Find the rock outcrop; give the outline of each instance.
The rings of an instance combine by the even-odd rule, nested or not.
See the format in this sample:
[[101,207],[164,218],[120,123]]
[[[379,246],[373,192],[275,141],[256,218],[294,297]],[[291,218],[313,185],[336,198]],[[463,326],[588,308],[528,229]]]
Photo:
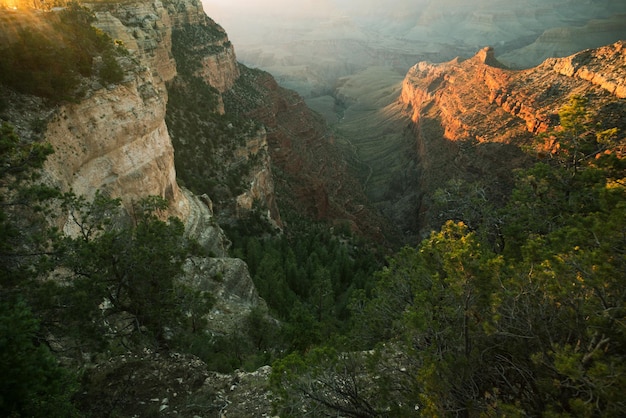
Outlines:
[[115,40],[119,41],[136,57],[146,64],[152,70],[154,77],[160,77],[163,82],[168,81],[176,75],[176,65],[171,52],[171,41],[172,23],[170,19],[170,14],[161,1],[145,2],[141,1],[124,3],[87,3],[86,5],[94,10],[96,20],[93,25],[108,34]]
[[83,411],[89,411],[91,417],[109,416],[112,410],[125,417],[157,415],[161,417],[267,417],[272,416],[272,405],[273,395],[269,388],[270,366],[265,366],[253,372],[238,371],[233,374],[223,374],[206,370],[206,365],[195,356],[175,353],[160,353],[147,350],[143,353],[119,355],[86,371],[83,380],[84,384],[91,390],[76,395],[76,401]]
[[228,45],[216,53],[204,56],[201,61],[202,65],[198,75],[219,91],[220,93],[224,93],[232,87],[239,76],[239,68],[234,51],[234,49],[226,37],[219,43]]
[[[227,91],[239,77],[238,66],[232,45],[223,29],[205,15],[199,0],[170,0],[152,2],[86,3],[94,12],[96,19],[93,25],[127,48],[129,57],[119,60],[126,70],[124,83],[103,89],[95,86],[84,100],[61,107],[45,136],[59,152],[49,161],[48,172],[57,184],[81,194],[92,195],[98,188],[114,196],[120,196],[127,208],[142,196],[152,194],[162,196],[170,201],[172,214],[185,219],[190,216],[190,204],[176,182],[173,150],[169,130],[165,123],[165,115],[168,96],[166,85],[178,75],[177,66],[186,66],[187,62],[176,62],[172,48],[172,32],[182,29],[198,33],[210,33],[210,39],[194,50],[200,65],[193,73],[221,93]],[[254,182],[248,194],[257,198],[272,194],[271,178],[267,178],[265,169],[261,168],[258,173],[259,181]],[[221,95],[218,100],[218,112],[224,113]],[[270,191],[264,194],[259,185],[264,183]]]
[[562,75],[581,79],[589,82],[594,85],[598,86],[619,98],[626,98],[626,75],[623,70],[626,65],[626,41],[621,41],[611,45],[596,49],[587,50],[571,56],[561,59],[549,59],[544,62],[542,66],[550,68]]
[[97,89],[87,98],[77,103],[66,104],[60,107],[54,119],[49,122],[45,137],[57,151],[47,160],[46,171],[55,183],[65,189],[72,189],[75,193],[92,197],[96,190],[101,190],[115,197],[121,197],[126,208],[130,208],[132,203],[148,195],[160,195],[172,203],[173,214],[183,217],[187,215],[188,205],[177,184],[173,160],[174,152],[164,119],[166,95],[162,84],[155,81],[148,69],[141,72],[134,72],[130,80],[109,89]]
[[[158,195],[170,201],[169,215],[180,217],[184,221],[187,234],[199,241],[212,257],[194,263],[203,268],[189,270],[187,280],[215,292],[218,299],[233,309],[222,309],[221,320],[211,321],[225,334],[228,326],[233,327],[254,306],[265,305],[256,292],[244,261],[227,257],[230,243],[216,221],[211,198],[205,195],[197,196],[178,185],[172,142],[166,120],[168,95],[167,86],[178,74],[176,61],[172,48],[172,34],[178,27],[208,29],[220,36],[199,58],[205,64],[197,74],[219,91],[226,91],[238,78],[237,65],[233,50],[224,31],[205,15],[200,2],[195,0],[158,2],[89,3],[96,16],[95,26],[126,46],[129,55],[117,59],[124,70],[124,81],[104,87],[91,80],[85,97],[75,102],[60,105],[49,120],[43,136],[57,150],[46,162],[45,177],[49,183],[91,199],[98,189],[111,197],[120,197],[125,208],[130,212],[133,203],[148,195]],[[247,206],[246,197],[274,199],[271,178],[264,170],[260,170],[249,190],[239,199]],[[242,161],[259,152],[264,140],[262,136],[251,138],[236,157]],[[64,230],[71,233],[69,222]],[[269,161],[263,161],[268,168]]]
[[[518,150],[524,146],[529,146],[534,137],[558,124],[558,112],[573,94],[585,95],[592,98],[590,106],[602,113],[615,114],[615,107],[625,109],[623,68],[626,57],[623,41],[612,45],[582,52],[562,59],[550,59],[535,68],[519,71],[505,69],[495,58],[491,48],[482,49],[473,58],[465,60],[456,59],[446,63],[436,64],[422,62],[411,68],[404,81],[400,101],[414,124],[415,146],[419,162],[419,186],[422,196],[415,211],[421,214],[420,229],[425,233],[437,224],[431,209],[433,192],[453,178],[466,181],[487,180],[488,186],[496,196],[504,196],[511,183],[512,170],[523,164],[524,158]],[[606,123],[619,125],[620,121],[615,117],[606,117]]]
[[47,162],[46,171],[52,182],[63,189],[70,189],[81,195],[92,196],[97,189],[115,197],[121,197],[124,206],[129,210],[133,202],[147,195],[159,195],[170,201],[171,213],[184,219],[189,213],[189,203],[177,184],[171,140],[165,121],[167,93],[164,83],[176,75],[176,65],[171,52],[171,37],[172,27],[167,10],[158,2],[100,3],[86,4],[94,10],[96,18],[94,25],[128,48],[129,56],[117,60],[126,73],[123,82],[103,88],[93,84],[84,99],[60,106],[48,126],[44,136],[57,151]]
[[215,211],[221,223],[232,223],[246,216],[257,207],[267,209],[266,218],[277,227],[281,227],[281,220],[276,201],[266,132],[262,125],[253,123],[250,119],[225,114],[224,98],[239,80],[240,73],[233,47],[222,28],[207,17],[201,25],[176,27],[173,32],[174,53],[179,64],[179,74],[167,85],[172,97],[168,105],[166,118],[177,152],[177,167],[180,177],[196,192],[209,194],[215,205]]

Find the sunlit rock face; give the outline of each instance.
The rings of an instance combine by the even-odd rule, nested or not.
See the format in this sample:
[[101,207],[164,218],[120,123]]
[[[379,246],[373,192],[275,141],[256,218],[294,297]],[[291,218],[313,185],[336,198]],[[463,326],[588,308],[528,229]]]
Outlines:
[[57,184],[80,195],[93,196],[96,190],[101,190],[115,197],[121,197],[125,207],[130,208],[132,203],[148,195],[159,195],[173,202],[174,213],[183,217],[186,213],[186,204],[177,184],[173,161],[173,150],[164,118],[166,97],[159,83],[155,83],[150,71],[133,74],[132,79],[109,89],[99,89],[77,104],[65,104],[58,110],[57,115],[49,124],[45,137],[57,151],[47,161],[47,171]]
[[[121,197],[125,207],[130,210],[133,203],[148,195],[162,196],[170,202],[171,214],[186,219],[193,207],[177,185],[173,156],[174,152],[165,119],[167,99],[166,83],[177,75],[177,67],[172,52],[172,31],[179,25],[217,25],[204,14],[201,3],[194,0],[152,2],[90,3],[84,4],[93,10],[96,20],[93,25],[108,34],[117,42],[125,46],[130,55],[119,60],[125,71],[125,80],[117,85],[104,86],[93,85],[88,90],[85,98],[76,103],[65,104],[59,108],[45,135],[58,152],[50,158],[47,164],[48,177],[59,187],[90,197],[99,189],[114,197]],[[202,56],[204,65],[201,73],[211,85],[221,91],[228,89],[238,76],[236,57],[226,35],[220,28],[222,35],[219,42],[229,47],[220,49],[219,54]]]
[[167,98],[165,83],[176,75],[176,65],[171,52],[171,38],[172,26],[168,11],[158,2],[103,3],[85,4],[93,10],[96,18],[94,26],[108,34],[128,49],[129,55],[119,61],[125,72],[125,78],[120,84],[107,86],[91,85],[85,98],[76,103],[62,104],[48,127],[45,136],[57,151],[47,162],[48,176],[60,187],[88,197],[100,190],[114,197],[120,197],[125,208],[129,211],[133,203],[148,195],[157,195],[169,200],[172,215],[184,218],[189,214],[189,204],[177,184],[173,160],[173,150],[167,127],[164,120]]
[[422,230],[436,224],[431,211],[425,209],[433,207],[432,197],[435,191],[451,179],[484,182],[496,195],[505,196],[512,179],[512,170],[523,165],[525,160],[519,151],[519,147],[527,147],[538,140],[538,136],[559,124],[558,112],[574,94],[590,97],[590,106],[602,115],[607,127],[624,128],[624,119],[618,115],[625,110],[624,93],[625,82],[623,68],[626,58],[624,42],[620,42],[592,50],[586,50],[565,58],[549,59],[535,68],[517,71],[504,68],[496,59],[491,48],[482,49],[473,58],[438,64],[422,62],[411,68],[404,81],[400,99],[406,114],[412,121],[419,167],[419,189],[422,194],[416,212],[421,214],[420,223]]
[[545,132],[554,122],[553,117],[572,94],[597,93],[603,102],[624,98],[626,81],[623,72],[623,67],[626,60],[625,42],[621,41],[614,44],[591,50],[583,51],[565,58],[553,58],[532,69],[520,71],[506,70],[496,59],[492,48],[484,48],[469,60],[455,60],[441,64],[422,62],[413,67],[408,73],[404,81],[400,100],[410,112],[412,120],[417,123],[425,116],[425,110],[428,105],[435,105],[444,130],[444,138],[451,140],[473,139],[483,142],[511,142],[515,136],[524,137],[524,131],[531,133]]
[[576,54],[563,59],[550,59],[546,60],[543,66],[549,68],[562,75],[575,78],[586,81],[603,89],[619,98],[626,99],[626,74],[623,69],[626,64],[626,41],[620,41],[613,44],[601,48],[593,49]]
[[[90,81],[84,97],[75,103],[64,103],[57,108],[43,135],[57,151],[47,160],[45,177],[49,183],[91,199],[98,190],[111,197],[120,197],[124,208],[130,213],[134,203],[149,195],[161,196],[170,203],[167,215],[177,216],[184,221],[186,234],[196,239],[211,256],[197,261],[187,271],[188,277],[182,279],[216,293],[218,306],[229,306],[215,323],[226,333],[252,308],[263,304],[253,284],[244,261],[228,258],[229,241],[214,218],[213,204],[209,195],[197,196],[177,184],[172,141],[165,120],[168,98],[167,83],[175,78],[178,72],[172,49],[172,32],[178,27],[209,27],[220,35],[213,48],[203,49],[197,58],[202,64],[197,74],[220,92],[229,90],[239,75],[234,51],[224,31],[203,13],[201,4],[194,0],[144,2],[89,3],[96,17],[95,26],[126,47],[128,55],[117,59],[124,71],[124,80],[118,84],[103,86],[94,80]],[[242,206],[251,206],[249,201],[260,198],[273,199],[272,176],[260,169],[248,191],[241,196]],[[238,158],[243,159],[267,146],[264,132],[258,138],[253,136],[239,152]],[[65,222],[64,231],[72,234],[72,222]]]

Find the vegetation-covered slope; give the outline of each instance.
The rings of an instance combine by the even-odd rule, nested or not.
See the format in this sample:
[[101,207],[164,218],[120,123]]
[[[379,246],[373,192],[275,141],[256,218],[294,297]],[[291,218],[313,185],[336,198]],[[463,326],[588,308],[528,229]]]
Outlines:
[[[626,303],[626,195],[623,133],[599,128],[597,116],[587,112],[587,99],[575,95],[560,111],[560,129],[550,133],[558,145],[551,160],[517,172],[514,190],[507,207],[497,212],[498,231],[490,231],[490,223],[471,228],[461,221],[449,221],[418,246],[403,249],[389,260],[389,266],[378,273],[372,296],[353,301],[354,334],[341,355],[335,346],[326,346],[301,355],[294,354],[275,364],[273,380],[281,396],[281,412],[288,416],[297,416],[308,410],[313,415],[338,414],[351,417],[400,416],[623,416],[626,410],[622,394],[626,386],[624,363],[626,352],[625,327]],[[484,217],[494,217],[487,205],[480,209]]]

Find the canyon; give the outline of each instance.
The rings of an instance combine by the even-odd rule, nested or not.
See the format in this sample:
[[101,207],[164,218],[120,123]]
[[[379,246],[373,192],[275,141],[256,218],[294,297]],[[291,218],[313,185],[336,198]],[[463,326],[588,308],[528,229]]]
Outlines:
[[[97,191],[120,198],[128,214],[140,198],[155,194],[170,202],[165,216],[177,216],[184,222],[187,235],[197,239],[210,255],[187,261],[183,281],[216,297],[206,332],[219,336],[235,333],[253,308],[267,314],[267,306],[259,296],[245,262],[229,254],[230,241],[222,226],[232,225],[252,214],[260,214],[277,233],[290,230],[281,210],[288,210],[332,228],[345,227],[354,234],[390,248],[416,243],[439,227],[447,214],[438,205],[437,196],[456,185],[478,187],[488,202],[503,205],[512,187],[515,170],[551,156],[551,141],[541,136],[558,125],[558,110],[575,94],[591,98],[590,105],[602,118],[603,128],[619,128],[621,143],[626,125],[626,46],[625,41],[611,42],[561,58],[547,58],[527,69],[509,69],[513,61],[524,67],[543,56],[528,51],[564,34],[545,25],[530,28],[533,34],[542,33],[536,41],[519,46],[520,33],[492,29],[505,13],[461,10],[466,31],[481,28],[508,48],[501,61],[495,48],[478,45],[486,38],[467,39],[463,45],[439,41],[429,51],[424,37],[441,32],[460,15],[440,13],[432,2],[415,18],[430,25],[426,34],[422,26],[407,26],[397,49],[382,41],[375,48],[363,42],[362,26],[341,19],[332,23],[346,34],[342,41],[299,38],[290,48],[339,58],[330,63],[322,59],[315,69],[286,55],[278,66],[276,55],[250,49],[238,54],[225,30],[204,13],[200,0],[170,0],[84,3],[95,15],[94,25],[128,50],[117,60],[124,73],[122,82],[105,84],[92,78],[84,80],[85,95],[76,101],[54,104],[1,87],[5,103],[0,114],[26,140],[44,139],[57,150],[45,163],[44,182],[92,199]],[[196,399],[216,412],[249,417],[272,413],[267,386],[269,368],[227,375],[211,372],[194,356],[146,351],[142,354],[125,354],[93,367],[89,379],[106,382],[101,393],[84,395],[81,402],[106,410],[106,400],[116,399],[130,416],[157,409],[164,415],[194,416]],[[77,234],[69,217],[54,220],[68,235]],[[523,17],[533,22],[543,21],[536,10]],[[607,14],[597,10],[597,17],[610,20],[619,9]],[[270,72],[237,63],[240,58]],[[132,394],[119,391],[130,384],[137,386]],[[423,48],[417,53],[407,45],[417,43]],[[364,13],[359,22],[371,22],[372,17]],[[390,24],[393,16],[386,16],[379,25]],[[33,19],[42,19],[42,12],[34,12]],[[535,146],[535,155],[522,151]],[[325,31],[312,24],[307,30]],[[3,29],[15,22],[3,20]]]
[[356,74],[369,67],[382,66],[395,69],[401,76],[418,61],[443,62],[457,57],[468,58],[484,46],[491,45],[503,63],[512,68],[528,68],[539,64],[546,58],[567,56],[583,49],[598,47],[626,37],[626,5],[608,0],[585,2],[566,0],[533,1],[483,0],[460,1],[402,0],[378,4],[360,2],[357,7],[349,1],[326,1],[309,10],[301,4],[301,10],[293,9],[286,1],[277,1],[278,7],[242,6],[236,2],[207,1],[204,8],[226,28],[237,46],[239,60],[247,65],[270,71],[281,84],[297,91],[308,100],[332,93],[339,78]]
[[[582,2],[564,0],[509,2],[504,0],[459,2],[454,0],[410,2],[399,0],[383,5],[362,2],[357,9],[347,1],[327,1],[307,13],[287,6],[265,9],[261,7],[243,8],[232,2],[206,1],[204,7],[226,27],[237,46],[238,58],[247,65],[270,72],[281,85],[298,91],[309,107],[324,117],[335,135],[335,139],[360,181],[369,200],[398,227],[396,232],[413,244],[428,234],[434,224],[423,217],[431,208],[433,191],[421,184],[425,167],[442,169],[442,185],[454,177],[470,179],[477,177],[460,171],[455,175],[448,173],[444,160],[429,163],[428,158],[417,157],[421,145],[415,143],[415,135],[408,126],[406,104],[396,101],[401,95],[405,101],[412,92],[402,92],[404,78],[417,62],[440,63],[469,60],[486,46],[490,46],[501,68],[530,69],[553,57],[565,57],[587,48],[596,48],[626,38],[626,5],[608,1]],[[502,178],[503,187],[493,189],[499,200],[510,179],[508,175]],[[522,164],[518,157],[509,154],[501,144],[502,158],[510,158],[516,164]],[[467,110],[454,104],[448,111],[455,112]]]

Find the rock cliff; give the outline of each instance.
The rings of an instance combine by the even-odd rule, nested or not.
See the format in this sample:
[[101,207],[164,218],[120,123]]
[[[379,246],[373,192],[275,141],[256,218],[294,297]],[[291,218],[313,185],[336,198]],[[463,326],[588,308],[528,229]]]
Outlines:
[[484,48],[471,59],[463,60],[457,59],[441,64],[422,62],[411,68],[404,81],[400,101],[413,124],[416,151],[419,163],[419,188],[422,195],[416,211],[421,214],[420,227],[425,233],[436,224],[436,213],[429,212],[434,191],[453,178],[466,181],[487,180],[487,184],[494,196],[504,197],[511,180],[512,170],[523,165],[525,160],[518,148],[529,146],[537,135],[558,124],[558,111],[574,93],[591,97],[591,105],[603,115],[605,124],[623,128],[624,121],[619,119],[619,109],[625,110],[623,66],[626,58],[623,41],[601,48],[584,51],[562,59],[549,59],[537,67],[521,71],[507,70],[496,60],[492,48]]
[[240,118],[226,113],[224,106],[224,96],[232,89],[239,79],[240,73],[233,47],[222,28],[207,17],[202,25],[183,25],[173,29],[174,54],[178,65],[178,74],[168,85],[170,99],[167,109],[166,119],[176,150],[176,164],[180,179],[195,192],[210,195],[220,222],[229,223],[245,216],[258,207],[265,208],[268,221],[280,227],[281,221],[276,200],[265,129],[248,118]]
[[85,5],[92,8],[96,18],[94,25],[125,46],[130,55],[118,60],[124,70],[124,81],[105,87],[91,84],[84,99],[59,106],[45,133],[45,137],[57,151],[47,162],[47,173],[54,183],[64,189],[71,189],[80,195],[92,196],[96,189],[121,198],[126,208],[141,197],[152,194],[162,196],[171,202],[172,214],[185,218],[189,213],[190,205],[178,186],[173,161],[173,150],[165,120],[167,97],[165,82],[176,74],[176,66],[171,53],[171,25],[168,12],[160,2],[131,2],[127,3],[93,3]]
[[[14,124],[22,138],[36,138],[31,129],[37,121],[41,138],[51,143],[55,150],[46,163],[44,177],[48,183],[91,199],[98,189],[109,196],[121,198],[123,206],[130,212],[133,203],[148,195],[159,195],[170,202],[169,215],[175,215],[184,221],[187,234],[197,239],[211,255],[210,259],[196,260],[197,269],[189,267],[187,280],[204,288],[208,286],[219,298],[213,320],[209,322],[209,329],[223,333],[254,307],[264,306],[255,289],[244,262],[228,257],[229,241],[217,223],[212,196],[200,193],[196,195],[178,184],[173,144],[166,118],[169,98],[168,89],[181,73],[188,71],[188,62],[176,60],[173,36],[177,31],[210,34],[212,41],[195,50],[196,59],[201,63],[192,73],[218,95],[232,87],[238,76],[238,67],[232,46],[223,30],[203,13],[201,2],[194,0],[174,0],[163,2],[136,1],[115,3],[104,2],[83,3],[95,13],[94,26],[107,34],[128,51],[115,59],[123,71],[122,81],[102,85],[102,79],[83,77],[80,88],[85,92],[72,101],[63,101],[53,107],[41,100],[2,90],[3,100],[9,100],[1,117]],[[232,204],[250,209],[252,199],[267,200],[273,216],[280,219],[273,198],[273,185],[263,129],[246,130],[239,145],[235,146],[231,161],[223,161],[225,165],[240,165],[253,158],[256,164],[249,172],[250,181],[243,186],[238,195],[231,196]],[[16,10],[14,19],[6,21],[19,27],[47,18],[44,12],[30,11],[25,24],[20,18],[20,12]],[[61,219],[65,232],[72,233],[71,223]],[[103,58],[96,57],[94,66]],[[230,308],[220,309],[224,303]]]
[[62,105],[48,125],[45,137],[57,151],[47,161],[47,172],[57,185],[73,190],[78,194],[90,197],[99,189],[111,195],[122,198],[125,207],[129,208],[132,203],[147,195],[159,195],[171,202],[174,214],[185,217],[188,211],[188,205],[176,182],[176,175],[173,162],[174,152],[164,119],[166,98],[162,83],[155,82],[150,69],[140,72],[133,72],[124,83],[95,91],[87,98],[77,103]]
[[[86,3],[85,5],[94,11],[96,18],[94,26],[109,34],[113,39],[121,41],[130,52],[153,71],[154,77],[159,77],[161,82],[168,81],[176,75],[176,65],[171,52],[171,42],[172,22],[170,14],[161,1],[150,2],[136,1],[125,3]],[[169,7],[177,22],[181,20],[193,20],[187,14],[184,18],[178,17],[174,7]]]
[[[122,83],[101,88],[97,84],[90,87],[86,98],[78,102],[61,106],[49,126],[46,137],[59,152],[48,163],[49,177],[64,188],[70,188],[80,194],[92,194],[99,188],[115,196],[121,196],[126,207],[142,196],[152,194],[163,196],[171,202],[172,214],[186,219],[193,207],[177,185],[173,150],[170,135],[171,129],[165,123],[168,98],[166,83],[171,82],[180,72],[185,73],[190,65],[185,59],[176,60],[172,45],[172,33],[178,31],[201,35],[190,51],[199,64],[191,72],[217,91],[217,113],[224,113],[221,94],[231,88],[239,75],[234,50],[224,30],[204,14],[201,3],[195,0],[147,2],[141,1],[117,3],[84,3],[95,12],[94,25],[126,48],[130,55],[118,60],[125,68],[125,78]],[[251,206],[247,195],[262,199],[273,194],[271,179],[266,175],[270,161],[266,161],[251,176],[251,189],[243,192],[241,198],[232,197],[233,205],[241,201],[245,208]],[[237,152],[237,160],[246,159],[247,146]],[[277,209],[272,212],[278,217]]]

